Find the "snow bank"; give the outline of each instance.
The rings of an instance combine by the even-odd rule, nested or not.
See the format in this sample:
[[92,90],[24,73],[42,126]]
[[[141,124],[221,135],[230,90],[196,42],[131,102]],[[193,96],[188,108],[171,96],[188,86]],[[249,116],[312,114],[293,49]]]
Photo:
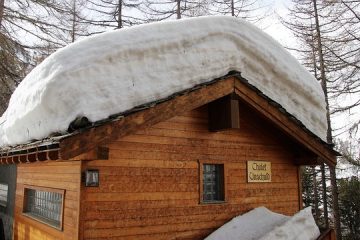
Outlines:
[[110,115],[123,112],[136,106],[163,98],[172,94],[225,75],[231,70],[239,71],[247,80],[270,98],[280,104],[298,119],[311,131],[324,140],[326,135],[326,116],[324,97],[320,86],[314,78],[285,50],[278,43],[265,33],[248,23],[231,17],[202,17],[143,25],[104,33],[81,40],[55,52],[32,71],[21,83],[12,96],[7,110],[0,120],[0,146],[14,145],[45,138],[54,132],[66,132],[69,125],[76,117],[85,116],[92,122],[105,119]]
[[272,212],[264,207],[260,207],[240,216],[234,218],[229,222],[224,225],[207,237],[205,240],[256,240],[262,237],[264,233],[268,232],[287,221],[290,217]]
[[243,215],[236,217],[208,236],[205,240],[281,240],[315,240],[320,234],[319,230],[312,216],[310,207],[303,210],[291,217],[286,216],[272,212],[264,207],[259,207]]
[[289,220],[285,223],[263,236],[260,240],[316,240],[320,234],[319,228],[317,226],[311,212],[311,207],[308,207],[295,215]]

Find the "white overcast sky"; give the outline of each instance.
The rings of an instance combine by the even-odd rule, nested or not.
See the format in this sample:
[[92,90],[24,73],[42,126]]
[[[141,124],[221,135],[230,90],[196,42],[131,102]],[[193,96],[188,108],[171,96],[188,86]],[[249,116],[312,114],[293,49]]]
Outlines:
[[274,4],[273,10],[273,14],[269,17],[266,20],[265,27],[264,31],[271,35],[274,38],[282,44],[285,45],[292,45],[294,42],[291,32],[282,25],[279,20],[277,16],[278,15],[285,17],[288,11],[288,7],[290,4],[290,0],[265,0],[270,2],[268,3],[270,4]]

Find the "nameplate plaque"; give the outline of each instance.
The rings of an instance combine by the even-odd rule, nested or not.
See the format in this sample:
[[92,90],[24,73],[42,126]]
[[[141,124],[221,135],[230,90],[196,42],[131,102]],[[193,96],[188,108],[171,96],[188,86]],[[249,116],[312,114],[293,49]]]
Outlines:
[[247,176],[248,182],[271,182],[271,162],[263,161],[247,161]]

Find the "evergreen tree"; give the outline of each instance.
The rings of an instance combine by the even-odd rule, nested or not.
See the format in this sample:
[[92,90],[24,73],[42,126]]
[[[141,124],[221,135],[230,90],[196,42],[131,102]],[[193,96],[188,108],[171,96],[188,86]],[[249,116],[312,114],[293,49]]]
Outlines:
[[351,240],[360,240],[360,194],[359,196],[360,190],[360,183],[359,178],[355,177],[356,176],[346,179],[341,179],[339,182],[339,188],[340,190],[339,195],[339,199],[341,215],[341,221],[343,228],[343,233],[344,239]]

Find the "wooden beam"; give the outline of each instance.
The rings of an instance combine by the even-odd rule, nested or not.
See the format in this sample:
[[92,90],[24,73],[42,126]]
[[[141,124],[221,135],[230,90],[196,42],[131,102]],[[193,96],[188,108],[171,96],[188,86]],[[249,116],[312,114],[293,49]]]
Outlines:
[[301,168],[303,167],[299,166],[297,168],[297,172],[298,188],[298,196],[299,210],[300,212],[303,208],[303,200],[302,193],[303,189],[302,178]]
[[321,233],[321,235],[316,239],[321,240],[336,240],[336,235],[334,229],[326,229],[325,231]]
[[237,95],[271,121],[291,137],[321,158],[325,163],[332,166],[336,165],[336,153],[317,139],[312,136],[298,125],[296,122],[289,118],[286,114],[282,113],[279,109],[271,104],[268,100],[261,96],[255,91],[246,84],[240,80],[235,80],[235,92]]
[[318,159],[319,160],[318,156],[314,155],[315,156],[303,156],[295,157],[295,164],[300,165],[318,165],[319,163]]
[[132,114],[114,122],[110,122],[100,126],[93,128],[81,133],[60,140],[60,158],[66,160],[74,157],[95,148],[99,145],[104,145],[109,142],[120,138],[129,134],[134,133],[138,130],[151,126],[157,123],[171,118],[182,113],[196,108],[206,104],[231,93],[234,91],[234,77],[230,77],[230,78],[207,85],[186,94],[177,96],[172,99],[149,108]]
[[25,163],[29,163],[39,161],[54,160],[58,160],[59,158],[59,151],[58,149],[50,150],[47,150],[35,152],[24,153],[11,156],[6,156],[0,157],[0,164],[12,164]]
[[90,151],[83,153],[71,159],[74,160],[108,160],[109,158],[109,148],[100,146],[99,146],[95,148],[90,150]]
[[58,160],[59,158],[59,147],[57,143],[53,144],[37,146],[35,145],[28,148],[24,148],[10,152],[11,151],[4,153],[4,152],[0,154],[0,164],[8,164],[29,163],[39,161],[54,160]]

